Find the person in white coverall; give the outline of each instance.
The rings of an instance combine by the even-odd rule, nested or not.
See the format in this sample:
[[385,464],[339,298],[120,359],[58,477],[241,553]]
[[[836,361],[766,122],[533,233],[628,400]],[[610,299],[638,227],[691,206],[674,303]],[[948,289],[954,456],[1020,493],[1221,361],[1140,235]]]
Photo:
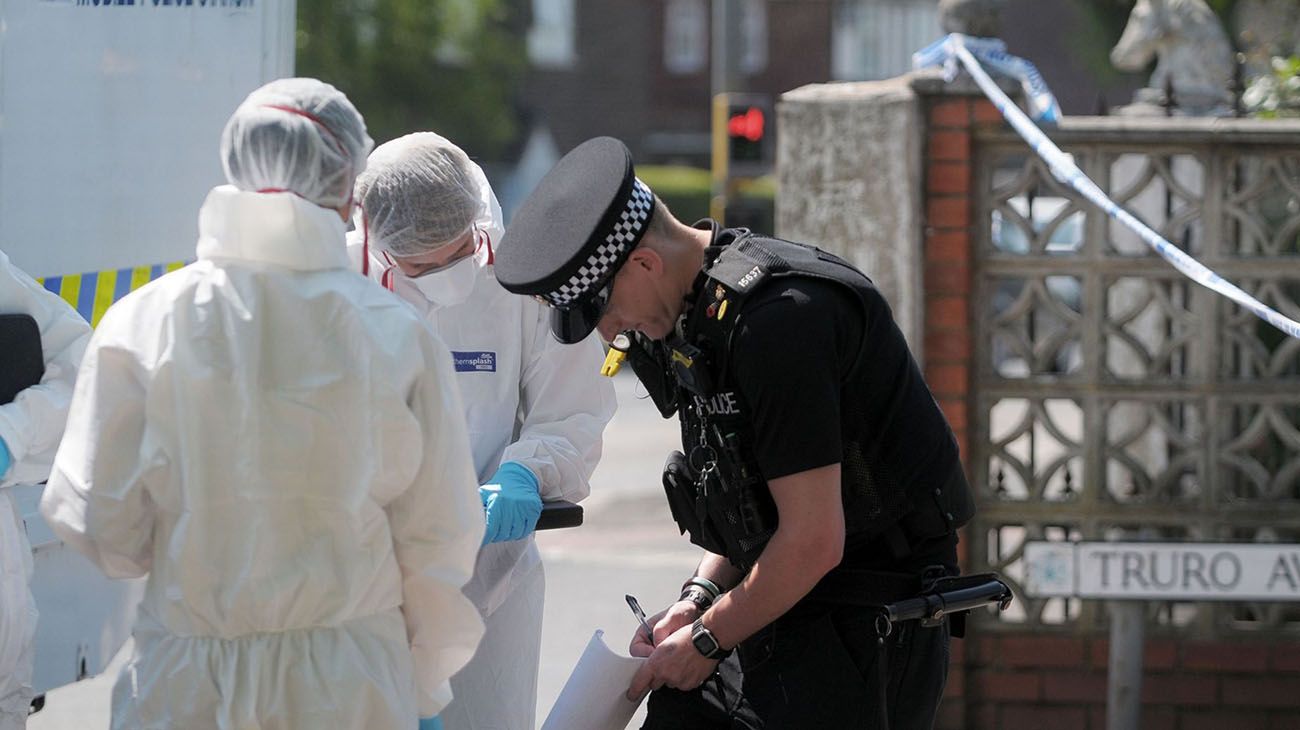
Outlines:
[[197,262],[145,286],[108,310],[88,347],[41,510],[57,534],[112,576],[149,576],[134,632],[135,650],[113,689],[112,729],[415,730],[415,717],[436,715],[451,698],[447,680],[470,659],[482,633],[482,619],[462,593],[483,535],[482,511],[449,352],[404,303],[349,268],[344,226],[353,184],[371,145],[361,117],[342,92],[312,79],[285,79],[256,89],[236,110],[222,133],[221,157],[229,184],[212,189],[200,212]]
[[0,730],[21,730],[25,725],[32,699],[33,643],[37,613],[29,588],[32,566],[32,554],[21,519],[10,500],[8,486],[45,482],[64,428],[78,366],[90,336],[90,326],[68,304],[11,264],[6,255],[0,250],[0,314],[30,314],[39,328],[45,371],[40,383],[20,391],[12,402],[0,405]]
[[544,575],[533,533],[543,500],[581,501],[589,492],[588,480],[600,456],[603,430],[616,408],[612,384],[599,374],[604,351],[596,338],[569,349],[550,336],[547,309],[531,299],[509,295],[493,276],[493,248],[503,231],[501,209],[481,169],[459,148],[435,133],[416,133],[388,142],[375,150],[355,187],[360,209],[349,241],[354,263],[413,306],[450,348],[463,400],[488,534],[466,593],[481,611],[488,629],[472,662],[451,680],[456,698],[440,717],[448,730],[533,730],[544,596]]

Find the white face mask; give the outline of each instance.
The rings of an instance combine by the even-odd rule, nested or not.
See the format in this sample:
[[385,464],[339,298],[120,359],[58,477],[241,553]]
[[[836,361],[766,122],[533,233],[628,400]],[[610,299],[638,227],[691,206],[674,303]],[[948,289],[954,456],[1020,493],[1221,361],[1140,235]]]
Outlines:
[[428,301],[437,306],[451,306],[464,302],[472,292],[478,271],[477,256],[472,254],[448,267],[409,279]]

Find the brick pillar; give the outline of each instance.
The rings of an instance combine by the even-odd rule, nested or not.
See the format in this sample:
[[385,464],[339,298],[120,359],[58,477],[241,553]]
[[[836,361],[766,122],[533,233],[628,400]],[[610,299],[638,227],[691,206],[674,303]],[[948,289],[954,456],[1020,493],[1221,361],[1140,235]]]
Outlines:
[[[969,400],[971,391],[972,309],[968,301],[972,290],[972,236],[970,102],[966,97],[930,97],[925,104],[924,185],[923,262],[924,300],[924,376],[953,430],[969,474]],[[965,727],[966,699],[965,641],[954,641],[949,680],[936,726],[942,730],[957,730]],[[967,563],[963,534],[960,559],[963,564]]]
[[[1001,117],[989,102],[981,98],[962,95],[925,96],[924,186],[923,265],[924,301],[924,376],[954,431],[968,475],[970,471],[971,428],[974,312],[971,302],[973,291],[974,202],[971,157],[972,146],[971,131],[976,124],[1001,123]],[[940,730],[957,730],[967,727],[967,641],[954,641],[949,681],[937,725]],[[963,533],[958,557],[966,567],[968,536]]]
[[926,115],[928,126],[925,148],[924,297],[925,377],[956,435],[964,460],[969,452],[968,415],[972,349],[972,314],[969,300],[972,290],[972,235],[970,100],[964,97],[951,98],[937,97],[929,101]]
[[988,100],[963,96],[931,96],[926,101],[927,132],[925,145],[924,306],[925,377],[956,435],[964,464],[970,474],[970,416],[972,391],[974,314],[971,302],[973,294],[974,203],[971,157],[971,130],[976,124],[1001,123],[1001,116]]
[[924,307],[925,377],[957,437],[965,465],[969,469],[971,375],[973,367],[973,312],[970,302],[973,295],[973,225],[974,197],[972,193],[971,130],[976,125],[1002,122],[1000,114],[986,99],[963,96],[932,96],[927,98],[927,129],[925,146]]

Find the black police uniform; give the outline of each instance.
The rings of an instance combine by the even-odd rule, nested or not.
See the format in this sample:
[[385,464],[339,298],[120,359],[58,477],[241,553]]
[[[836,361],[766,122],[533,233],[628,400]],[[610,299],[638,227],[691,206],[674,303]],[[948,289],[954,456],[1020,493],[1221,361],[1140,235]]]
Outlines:
[[[693,693],[662,689],[651,694],[646,728],[789,728],[930,727],[946,679],[948,630],[945,622],[928,628],[906,621],[878,645],[877,607],[921,593],[926,576],[956,572],[955,529],[971,517],[974,505],[959,462],[955,439],[926,386],[884,299],[865,276],[838,258],[809,247],[734,229],[716,230],[676,332],[661,343],[635,335],[628,359],[664,414],[680,414],[684,449],[665,468],[665,483],[675,520],[693,541],[748,571],[778,524],[767,480],[840,463],[846,530],[845,559],[793,608],[737,647],[743,680],[729,658],[715,678]],[[561,341],[578,341],[599,321],[613,275],[639,240],[654,211],[643,212],[647,190],[633,175],[630,155],[618,140],[603,138],[586,142],[561,160],[516,214],[497,253],[497,278],[509,291],[544,296],[552,306],[552,329]]]
[[971,517],[972,506],[953,438],[880,294],[864,276],[838,258],[812,248],[732,229],[715,230],[705,266],[694,285],[677,334],[662,344],[636,339],[630,361],[645,382],[670,384],[666,390],[648,385],[662,411],[680,413],[684,450],[676,467],[686,476],[668,490],[675,518],[694,541],[747,571],[777,524],[765,481],[836,463],[840,464],[846,527],[845,559],[786,615],[740,644],[738,655],[743,674],[743,704],[732,671],[692,693],[663,690],[652,694],[646,728],[779,727],[876,727],[884,701],[892,728],[930,727],[946,676],[948,636],[944,625],[924,629],[910,621],[889,637],[881,676],[874,607],[918,595],[924,574],[956,574],[955,528]]

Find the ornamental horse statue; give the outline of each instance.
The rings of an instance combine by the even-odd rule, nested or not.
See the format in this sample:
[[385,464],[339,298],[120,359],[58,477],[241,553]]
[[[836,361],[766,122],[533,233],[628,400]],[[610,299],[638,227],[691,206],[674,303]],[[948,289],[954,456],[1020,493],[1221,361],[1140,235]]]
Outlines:
[[1154,56],[1158,60],[1148,88],[1139,90],[1135,96],[1137,106],[1159,106],[1167,88],[1172,88],[1176,111],[1190,115],[1224,115],[1229,113],[1232,99],[1230,88],[1234,73],[1234,51],[1220,21],[1204,0],[1137,0],[1121,38],[1111,52],[1111,62],[1120,70],[1139,71],[1145,68]]

